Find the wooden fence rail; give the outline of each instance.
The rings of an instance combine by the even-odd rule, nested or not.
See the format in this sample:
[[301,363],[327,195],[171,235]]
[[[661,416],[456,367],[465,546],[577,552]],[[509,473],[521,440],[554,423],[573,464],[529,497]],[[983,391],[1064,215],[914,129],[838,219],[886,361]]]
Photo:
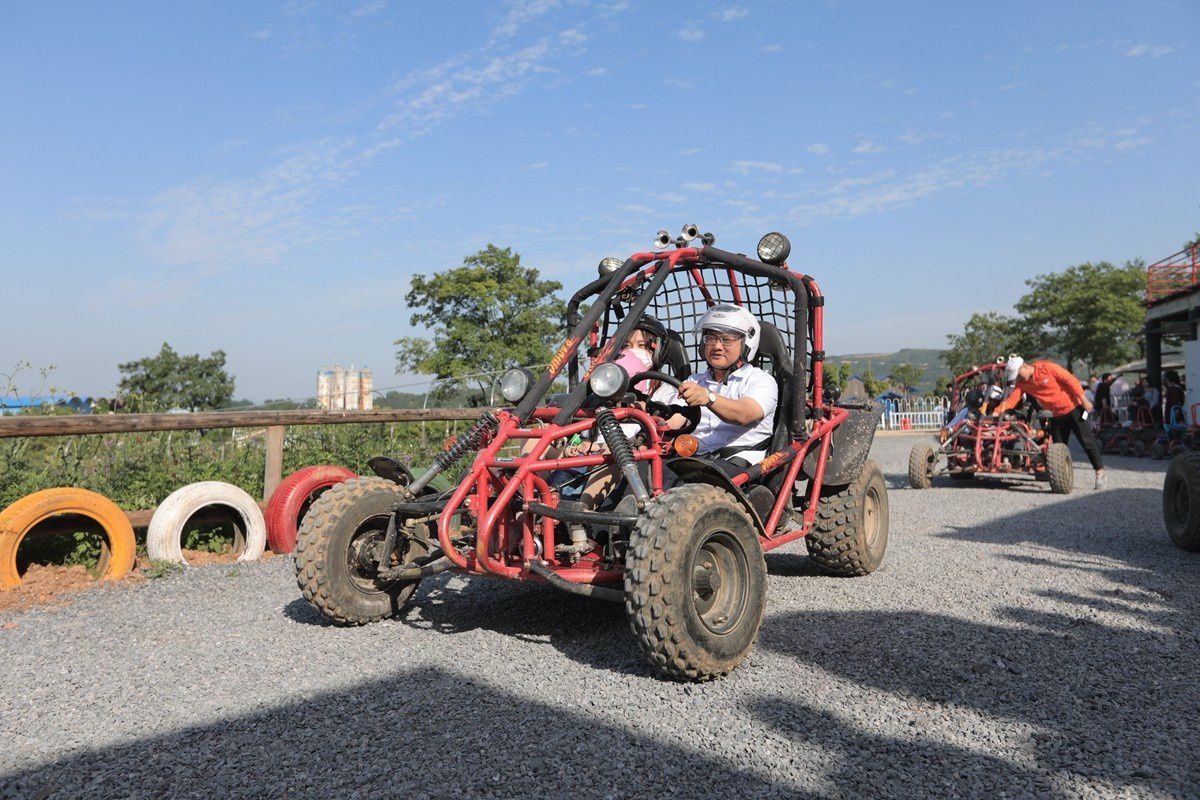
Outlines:
[[[430,409],[385,409],[362,411],[291,410],[277,411],[245,411],[139,414],[110,414],[55,416],[0,416],[0,438],[94,435],[99,434],[231,428],[267,428],[267,446],[264,477],[264,500],[269,497],[281,480],[284,434],[286,426],[470,420],[478,419],[488,408],[434,408]],[[130,516],[137,514],[139,519],[150,512],[130,512]]]

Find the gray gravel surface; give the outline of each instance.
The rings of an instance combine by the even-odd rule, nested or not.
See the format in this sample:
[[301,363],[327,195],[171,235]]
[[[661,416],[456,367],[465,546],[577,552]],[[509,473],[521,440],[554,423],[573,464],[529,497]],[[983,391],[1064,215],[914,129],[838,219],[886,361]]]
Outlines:
[[1194,797],[1200,795],[1200,691],[1197,687],[1200,558],[1172,548],[1161,525],[1160,494],[1165,463],[1112,458],[1110,489],[1094,493],[1086,463],[1075,464],[1082,487],[1070,496],[1052,496],[1042,484],[938,483],[928,492],[906,489],[905,467],[914,436],[878,439],[874,451],[891,484],[891,539],[882,570],[867,578],[837,579],[815,574],[800,543],[769,554],[769,603],[761,637],[748,661],[726,680],[693,687],[659,680],[640,657],[619,607],[528,586],[445,575],[424,584],[407,618],[354,629],[331,628],[299,596],[288,561],[202,568],[140,585],[93,590],[68,607],[0,616],[0,797],[536,797]]

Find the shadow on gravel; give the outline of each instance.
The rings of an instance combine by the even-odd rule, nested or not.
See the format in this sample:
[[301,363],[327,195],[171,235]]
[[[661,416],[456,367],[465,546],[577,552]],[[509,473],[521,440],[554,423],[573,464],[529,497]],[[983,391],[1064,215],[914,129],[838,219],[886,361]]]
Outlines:
[[[997,571],[1007,564],[1036,566],[1063,581],[1025,590],[1040,600],[1030,604],[1014,593],[994,624],[918,611],[802,612],[767,617],[758,646],[795,658],[804,672],[816,666],[850,681],[913,699],[912,704],[935,717],[971,710],[1036,728],[1026,748],[1035,766],[1023,777],[1016,766],[976,752],[955,749],[924,735],[900,748],[894,740],[865,737],[800,705],[757,704],[755,714],[795,738],[855,750],[858,767],[886,775],[923,765],[947,764],[962,778],[961,793],[982,773],[1004,783],[1035,779],[1038,795],[1088,793],[1098,782],[1136,795],[1154,792],[1172,796],[1200,797],[1200,684],[1195,675],[1200,656],[1200,560],[1171,546],[1157,514],[1147,518],[1147,508],[1158,509],[1158,489],[1120,489],[1080,496],[941,535],[964,543],[1006,544],[1023,552],[995,555]],[[943,775],[930,765],[926,777],[937,786]],[[996,750],[1020,751],[1020,744],[1000,743]],[[1078,581],[1072,572],[1083,572],[1098,580]],[[933,722],[929,730],[947,730],[943,722]]]
[[[912,704],[930,718],[929,733],[947,729],[943,715],[973,709],[995,718],[1019,721],[1037,728],[1025,748],[998,742],[996,750],[1027,750],[1036,766],[1023,777],[1018,766],[975,751],[955,749],[925,736],[903,744],[846,730],[811,709],[763,701],[754,706],[755,714],[794,737],[855,751],[849,776],[868,766],[885,777],[919,769],[934,786],[944,781],[943,764],[952,770],[961,794],[979,777],[1002,784],[1036,780],[1039,795],[1057,794],[1064,783],[1102,781],[1140,793],[1152,790],[1181,797],[1200,794],[1200,742],[1194,732],[1200,713],[1200,690],[1194,677],[1196,639],[1097,624],[1076,617],[1011,608],[1008,615],[1028,627],[1019,629],[918,612],[812,612],[770,617],[758,645],[793,657],[806,669],[817,666],[852,682],[913,698]],[[1081,783],[1074,790],[1087,795],[1087,786]],[[919,721],[913,733],[925,733]]]
[[[716,756],[697,754],[700,742],[676,747],[585,715],[538,703],[436,669],[396,673],[394,677],[273,709],[122,745],[87,752],[0,777],[0,798],[110,798],[214,797],[225,798],[544,797],[570,793],[578,797],[801,797],[792,786],[734,767]],[[540,676],[512,674],[512,680],[526,683]]]

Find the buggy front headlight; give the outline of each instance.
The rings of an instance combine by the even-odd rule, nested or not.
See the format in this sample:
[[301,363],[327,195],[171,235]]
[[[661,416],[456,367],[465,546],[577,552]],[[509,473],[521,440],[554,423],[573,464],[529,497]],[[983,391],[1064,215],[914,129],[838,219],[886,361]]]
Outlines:
[[597,366],[592,372],[588,380],[589,388],[594,395],[606,400],[610,400],[622,396],[628,388],[628,376],[623,368],[611,361]]
[[757,246],[757,253],[761,262],[777,266],[784,263],[790,254],[791,247],[790,242],[786,236],[778,232],[770,232],[763,236]]
[[603,277],[611,274],[621,269],[624,263],[621,259],[614,257],[605,257],[599,262],[598,269],[599,275]]
[[508,402],[516,403],[525,397],[533,383],[533,376],[529,369],[521,367],[511,369],[505,372],[501,379],[500,386],[502,395]]

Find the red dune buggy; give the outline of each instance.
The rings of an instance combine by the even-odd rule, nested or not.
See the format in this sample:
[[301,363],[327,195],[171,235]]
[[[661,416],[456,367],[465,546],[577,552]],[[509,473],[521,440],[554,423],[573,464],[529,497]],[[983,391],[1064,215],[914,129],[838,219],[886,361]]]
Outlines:
[[[815,280],[786,266],[790,243],[778,232],[762,237],[756,259],[713,247],[714,237],[687,226],[676,240],[661,232],[654,251],[600,262],[600,275],[569,300],[569,335],[540,376],[517,368],[504,376],[501,393],[514,406],[489,412],[415,480],[390,458],[371,459],[377,475],[336,485],[317,500],[301,525],[294,557],[302,595],[334,623],[356,625],[391,617],[412,597],[419,579],[443,571],[545,583],[568,592],[622,603],[639,646],[658,669],[673,679],[702,681],[726,674],[745,658],[759,630],[765,602],[766,571],[763,553],[803,537],[815,566],[833,575],[864,575],[876,569],[884,556],[888,530],[888,492],[880,468],[867,458],[880,410],[871,403],[842,403],[823,386],[823,297]],[[775,378],[780,395],[767,457],[753,467],[717,457],[694,457],[697,440],[674,432],[629,388],[648,378],[678,387],[679,379],[703,368],[694,323],[717,302],[745,306],[762,325],[756,363]],[[645,314],[651,314],[667,328],[656,369],[630,376],[613,362]],[[552,473],[607,469],[620,480],[593,511],[563,501]],[[556,448],[575,435],[590,437],[602,431],[606,452],[564,457]],[[463,479],[450,491],[436,492],[429,482],[467,455],[473,459]],[[565,370],[570,391],[547,398],[551,385]],[[580,349],[593,355],[585,370]]]
[[1002,476],[1025,475],[1049,482],[1052,493],[1071,493],[1073,486],[1073,465],[1067,444],[1053,443],[1045,424],[1049,418],[1048,412],[1040,411],[1030,400],[1022,407],[998,416],[990,415],[984,399],[977,395],[977,402],[971,401],[969,385],[973,383],[1000,385],[1004,376],[1004,363],[998,362],[973,369],[955,378],[950,411],[940,444],[918,443],[911,449],[908,469],[910,486],[916,489],[930,488],[934,477],[948,474],[952,479],[969,480],[978,475]]

